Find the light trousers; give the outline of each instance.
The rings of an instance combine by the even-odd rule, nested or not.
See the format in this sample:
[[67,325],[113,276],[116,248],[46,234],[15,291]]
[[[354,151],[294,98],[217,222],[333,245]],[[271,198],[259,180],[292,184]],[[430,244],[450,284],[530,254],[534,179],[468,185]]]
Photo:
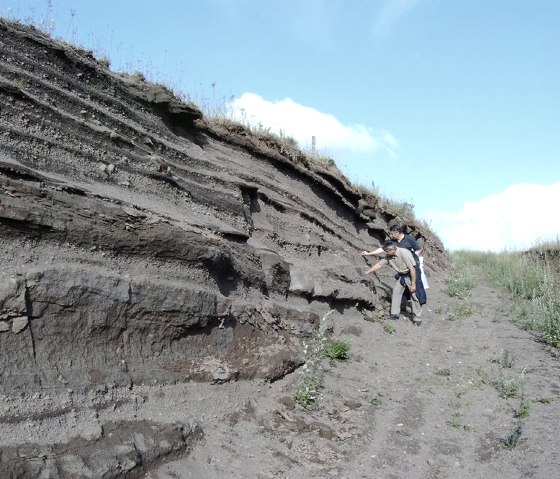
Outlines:
[[[404,293],[407,288],[401,284],[400,279],[395,281],[392,292],[391,311],[391,315],[399,315],[401,310],[401,305],[402,297]],[[412,293],[411,296],[412,310],[414,317],[421,318],[422,312],[422,307],[419,302],[416,293]],[[410,277],[404,277],[407,285],[410,285]]]

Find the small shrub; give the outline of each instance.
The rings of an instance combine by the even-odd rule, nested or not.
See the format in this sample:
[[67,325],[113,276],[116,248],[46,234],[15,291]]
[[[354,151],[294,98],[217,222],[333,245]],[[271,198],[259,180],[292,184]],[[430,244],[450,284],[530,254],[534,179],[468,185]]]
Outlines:
[[494,386],[502,398],[505,399],[517,397],[522,388],[523,383],[521,379],[511,376],[504,376],[494,381]]
[[515,448],[519,443],[521,439],[522,431],[522,425],[518,424],[512,433],[506,438],[502,440],[502,442],[503,446],[510,450]]
[[324,351],[325,356],[332,362],[339,360],[345,360],[349,358],[349,354],[350,344],[346,342],[342,341],[337,341],[335,342],[326,342],[325,346]]
[[392,335],[396,331],[395,327],[391,324],[389,323],[385,323],[383,327],[384,330],[387,334]]
[[499,364],[502,368],[509,369],[513,368],[515,360],[509,353],[506,349],[501,355],[501,356],[490,358],[490,362]]
[[482,367],[478,367],[480,368],[477,368],[477,371],[479,378],[480,383],[486,385],[491,383],[492,382],[490,376],[490,375],[487,370]]
[[471,428],[472,427],[468,424],[464,424],[460,421],[457,419],[453,419],[447,423],[450,426],[456,429],[470,430]]
[[451,372],[449,368],[443,368],[445,369],[441,369],[437,370],[435,374],[439,376],[449,377],[451,374]]
[[520,404],[514,415],[515,418],[524,418],[528,416],[530,411],[530,402],[526,399],[524,395],[523,395],[521,399]]

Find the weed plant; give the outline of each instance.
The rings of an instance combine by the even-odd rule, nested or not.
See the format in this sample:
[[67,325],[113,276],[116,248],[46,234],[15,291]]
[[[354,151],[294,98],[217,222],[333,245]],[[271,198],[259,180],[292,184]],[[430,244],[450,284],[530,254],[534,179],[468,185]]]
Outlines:
[[523,377],[519,378],[509,375],[506,376],[503,376],[493,382],[494,387],[496,388],[500,396],[504,399],[513,398],[517,397],[522,390],[523,384]]
[[378,394],[378,395],[374,397],[369,400],[369,403],[375,407],[380,407],[383,403],[383,401],[381,395]]
[[455,321],[461,318],[465,318],[471,316],[473,313],[473,308],[469,305],[462,304],[458,306],[457,305],[456,309],[448,314],[448,320],[453,321]]
[[514,417],[517,418],[523,418],[528,417],[530,410],[530,403],[531,402],[526,399],[525,395],[522,395],[519,407],[518,408],[515,412]]
[[306,409],[313,409],[317,407],[320,399],[320,389],[322,385],[323,370],[321,363],[325,356],[326,338],[326,333],[329,327],[327,319],[335,310],[330,310],[322,319],[317,332],[310,343],[304,342],[304,354],[306,359],[301,371],[301,376],[300,380],[297,384],[294,398],[296,402]]
[[511,434],[506,438],[502,440],[502,442],[503,446],[510,450],[515,448],[519,443],[521,439],[522,433],[523,431],[522,424],[518,424]]
[[384,331],[388,334],[390,335],[394,334],[396,330],[394,326],[393,325],[389,323],[385,323],[383,327]]
[[510,353],[506,350],[507,351],[503,351],[501,355],[496,357],[492,357],[489,361],[493,363],[499,364],[502,368],[509,369],[513,368],[515,361],[514,357],[510,355]]
[[338,341],[334,342],[330,341],[325,342],[324,352],[325,356],[330,360],[331,364],[335,363],[336,361],[345,360],[349,358],[350,344],[346,342],[342,341]]

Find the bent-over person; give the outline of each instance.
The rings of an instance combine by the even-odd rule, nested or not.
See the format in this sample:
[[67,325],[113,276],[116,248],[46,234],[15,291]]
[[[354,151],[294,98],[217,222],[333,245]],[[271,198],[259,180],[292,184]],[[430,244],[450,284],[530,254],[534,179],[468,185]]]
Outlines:
[[386,253],[386,257],[382,259],[365,272],[366,275],[377,271],[387,265],[391,266],[397,273],[395,282],[393,286],[391,304],[390,319],[397,320],[400,313],[402,297],[405,292],[408,288],[411,298],[414,325],[421,326],[422,306],[418,299],[416,292],[416,285],[417,278],[416,263],[410,251],[404,248],[398,248],[393,241],[386,241],[381,248]]

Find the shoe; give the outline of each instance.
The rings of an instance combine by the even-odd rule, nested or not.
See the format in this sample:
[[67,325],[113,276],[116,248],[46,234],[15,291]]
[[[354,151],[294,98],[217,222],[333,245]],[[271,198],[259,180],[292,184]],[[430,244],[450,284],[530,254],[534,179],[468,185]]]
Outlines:
[[414,326],[420,327],[422,323],[422,321],[417,319],[414,319],[413,322]]
[[391,320],[397,320],[399,319],[399,315],[390,315],[389,318]]

